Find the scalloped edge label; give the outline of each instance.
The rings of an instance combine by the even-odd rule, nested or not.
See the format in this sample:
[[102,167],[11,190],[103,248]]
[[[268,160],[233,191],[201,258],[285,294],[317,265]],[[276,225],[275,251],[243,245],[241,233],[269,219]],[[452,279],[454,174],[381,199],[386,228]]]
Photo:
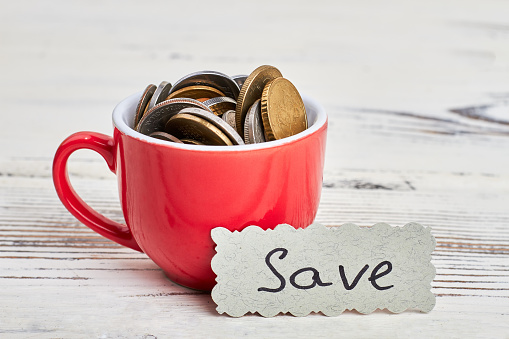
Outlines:
[[312,312],[321,312],[327,316],[336,316],[347,310],[355,310],[366,315],[378,309],[387,309],[396,314],[411,308],[426,312],[431,311],[435,305],[435,297],[431,290],[431,283],[437,273],[431,262],[431,254],[437,244],[429,228],[412,222],[402,227],[392,227],[384,222],[361,228],[354,224],[344,224],[338,227],[328,227],[315,223],[304,229],[298,229],[286,224],[279,225],[272,230],[263,230],[256,226],[250,226],[239,232],[220,227],[212,229],[211,236],[216,245],[216,254],[210,263],[217,276],[216,284],[212,291],[212,298],[217,305],[217,313],[225,313],[233,317],[239,317],[249,313],[258,313],[266,318],[282,313],[290,313],[295,316],[305,316]]

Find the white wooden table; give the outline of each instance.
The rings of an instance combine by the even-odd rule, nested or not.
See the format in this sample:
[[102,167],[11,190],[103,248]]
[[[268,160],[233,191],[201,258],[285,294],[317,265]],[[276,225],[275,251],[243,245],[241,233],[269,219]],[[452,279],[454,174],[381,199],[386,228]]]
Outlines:
[[[468,338],[472,337],[509,338],[509,3],[505,1],[437,1],[415,2],[395,1],[309,2],[303,6],[291,1],[221,2],[139,2],[1,1],[0,9],[0,337],[41,338],[295,337]],[[333,227],[349,221],[367,226],[383,221],[399,227],[412,220],[431,227],[438,243],[432,260],[438,271],[431,289],[438,299],[434,310],[426,314],[411,311],[396,315],[381,310],[366,316],[353,311],[331,318],[316,313],[302,319],[284,314],[268,320],[254,314],[237,319],[218,315],[209,294],[202,294],[173,284],[145,255],[121,247],[101,237],[75,220],[58,201],[51,179],[51,161],[58,144],[72,132],[86,129],[111,134],[111,111],[118,101],[154,82],[173,81],[193,71],[211,69],[230,74],[248,73],[263,63],[277,66],[301,91],[321,101],[329,114],[330,122],[322,198],[317,221]],[[115,179],[98,155],[83,150],[71,158],[71,181],[87,202],[111,218],[122,221]]]

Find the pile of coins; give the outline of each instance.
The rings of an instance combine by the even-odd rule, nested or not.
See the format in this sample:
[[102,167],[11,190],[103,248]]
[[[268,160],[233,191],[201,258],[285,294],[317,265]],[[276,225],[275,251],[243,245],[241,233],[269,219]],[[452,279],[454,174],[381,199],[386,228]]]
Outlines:
[[303,101],[294,85],[282,76],[281,72],[273,66],[264,65],[259,67],[249,75],[230,76],[214,71],[203,71],[190,74],[182,78],[172,85],[164,80],[159,86],[151,84],[145,89],[137,106],[133,125],[135,130],[146,135],[171,142],[201,145],[234,145],[251,144],[281,139],[304,131],[308,127],[307,117]]

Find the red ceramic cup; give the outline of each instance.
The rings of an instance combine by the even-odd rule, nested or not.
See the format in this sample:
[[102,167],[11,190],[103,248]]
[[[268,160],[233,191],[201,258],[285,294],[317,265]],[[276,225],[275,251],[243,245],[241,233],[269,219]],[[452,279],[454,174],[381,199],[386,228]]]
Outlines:
[[[114,133],[112,137],[92,132],[79,132],[68,137],[57,150],[53,165],[53,178],[57,193],[63,204],[76,218],[96,232],[120,244],[145,253],[176,283],[199,290],[211,290],[215,283],[215,276],[209,263],[215,253],[210,231],[216,227],[225,227],[233,232],[254,224],[266,230],[284,222],[302,228],[312,224],[318,208],[321,193],[327,126],[326,113],[317,102],[307,97],[303,97],[308,116],[309,127],[306,131],[281,140],[252,145],[232,146],[200,146],[172,143],[142,135],[131,128],[140,94],[134,94],[120,102],[113,112]],[[120,224],[105,217],[88,206],[76,193],[70,184],[66,167],[69,156],[78,149],[90,149],[99,153],[105,160],[111,171],[117,175],[121,205],[127,226]]]

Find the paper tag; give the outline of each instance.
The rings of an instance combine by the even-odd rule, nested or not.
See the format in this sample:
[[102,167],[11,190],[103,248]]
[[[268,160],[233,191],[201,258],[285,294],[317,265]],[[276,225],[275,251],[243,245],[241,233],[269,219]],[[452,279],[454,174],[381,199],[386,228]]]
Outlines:
[[391,312],[398,313],[410,308],[418,309],[424,312],[432,310],[435,304],[435,297],[430,291],[436,268],[429,262],[436,243],[430,229],[416,223],[410,223],[401,228],[380,223],[368,228],[361,228],[353,224],[345,224],[339,227],[326,227],[320,224],[313,224],[305,229],[295,229],[289,225],[279,225],[273,230],[264,230],[252,225],[241,231],[231,232],[225,228],[216,228],[211,231],[212,238],[216,244],[216,253],[211,262],[213,271],[217,274],[216,283],[211,295],[217,306],[217,311],[237,318],[249,312],[269,317],[288,312],[296,316],[305,316],[312,312],[321,312],[328,316],[337,316],[347,309],[367,313],[386,308]]

